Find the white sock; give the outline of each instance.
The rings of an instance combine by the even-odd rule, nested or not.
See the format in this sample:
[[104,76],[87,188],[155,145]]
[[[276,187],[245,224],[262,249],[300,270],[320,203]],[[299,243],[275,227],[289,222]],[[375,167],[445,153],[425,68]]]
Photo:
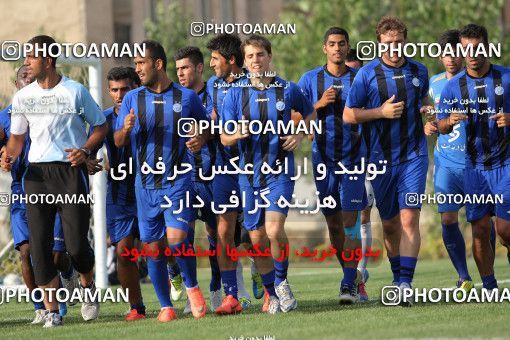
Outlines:
[[365,224],[361,224],[360,233],[361,233],[362,243],[362,248],[363,256],[361,261],[359,262],[358,267],[359,270],[365,270],[366,268],[368,259],[366,258],[365,254],[367,250],[367,247],[371,247],[372,243],[371,222],[369,222]]
[[250,298],[250,294],[246,291],[244,282],[243,271],[243,266],[240,259],[239,259],[237,263],[236,272],[236,278],[238,290],[238,296],[241,297]]

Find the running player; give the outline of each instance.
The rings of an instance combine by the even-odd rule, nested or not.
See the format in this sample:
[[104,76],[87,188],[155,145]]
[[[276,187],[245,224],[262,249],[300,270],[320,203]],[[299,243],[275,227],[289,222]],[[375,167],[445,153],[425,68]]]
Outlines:
[[[344,277],[340,284],[339,295],[340,303],[353,303],[358,301],[358,286],[355,282],[357,270],[358,261],[354,259],[344,263],[342,256],[342,250],[349,249],[361,248],[360,223],[360,212],[368,205],[365,190],[365,173],[355,179],[347,174],[336,174],[335,171],[340,170],[339,161],[350,171],[355,166],[360,166],[361,158],[366,156],[366,146],[362,138],[361,125],[355,124],[344,124],[342,117],[344,105],[352,82],[355,76],[355,71],[345,65],[345,59],[350,48],[348,31],[338,27],[331,27],[325,32],[322,49],[327,59],[326,65],[313,69],[302,76],[298,84],[303,90],[308,99],[314,103],[314,108],[317,112],[317,121],[322,127],[322,133],[315,134],[313,142],[312,151],[315,183],[321,200],[328,196],[333,197],[337,203],[335,208],[323,208],[322,211],[326,219],[331,243],[337,250],[336,254],[339,262],[342,266]],[[318,166],[325,166],[327,172],[325,177],[317,171]],[[363,285],[362,290],[366,294],[362,280],[359,285]]]
[[[215,209],[219,211],[218,215],[218,245],[220,252],[218,260],[225,296],[220,307],[215,310],[217,314],[230,314],[242,312],[242,307],[239,302],[236,269],[238,261],[233,261],[227,254],[227,248],[235,248],[235,231],[241,207],[229,208],[220,211],[219,207],[225,204],[229,204],[231,195],[239,196],[240,192],[237,175],[233,174],[215,174],[213,181],[213,198]],[[245,78],[245,73],[242,68],[243,62],[241,50],[241,41],[238,36],[229,34],[222,34],[215,37],[208,42],[207,47],[211,52],[210,66],[213,68],[215,75],[208,80],[206,90],[209,97],[208,101],[212,104],[211,118],[216,121],[221,113],[224,98],[230,87]],[[216,152],[215,167],[222,167],[227,166],[229,170],[233,169],[229,160],[240,155],[236,146],[230,147],[223,146],[217,135],[216,142]]]
[[[463,120],[455,125],[451,133],[447,135],[439,135],[434,152],[434,185],[436,193],[464,195],[465,141],[465,125]],[[438,210],[441,215],[443,241],[452,262],[459,276],[457,286],[467,291],[471,290],[474,286],[468,271],[466,257],[465,242],[459,227],[458,218],[458,211],[464,204],[448,203],[438,204]],[[463,69],[463,57],[449,56],[440,58],[445,71],[430,78],[430,88],[429,93],[436,106],[439,106],[441,92],[448,81]],[[455,48],[460,41],[458,30],[448,30],[441,35],[438,42],[442,49],[449,45]],[[425,134],[430,135],[437,132],[437,123],[429,119],[425,125]]]
[[[287,312],[297,307],[297,302],[294,297],[287,279],[288,264],[288,254],[285,249],[288,241],[284,228],[288,207],[282,207],[276,203],[280,198],[291,199],[295,183],[291,178],[294,174],[294,160],[292,151],[300,145],[303,134],[282,135],[271,132],[267,134],[251,135],[239,128],[235,134],[221,134],[221,141],[226,147],[238,144],[240,152],[240,168],[252,167],[252,174],[242,174],[238,177],[243,196],[244,227],[248,230],[253,245],[260,245],[264,249],[270,247],[273,259],[266,257],[255,257],[256,263],[269,297],[263,308],[273,315],[279,311]],[[291,109],[300,112],[309,126],[310,119],[315,119],[313,106],[297,85],[277,77],[271,77],[268,73],[272,55],[270,42],[262,36],[254,35],[244,41],[242,47],[245,64],[250,73],[250,79],[242,81],[242,86],[231,88],[225,98],[220,116],[223,125],[230,121],[255,121],[263,123],[272,122],[275,127],[279,120],[287,124],[291,121]],[[265,163],[274,170],[280,165],[287,164],[287,169],[279,174],[261,172]],[[263,209],[258,204],[267,205]]]
[[510,98],[507,94],[510,89],[510,69],[491,63],[488,58],[481,53],[475,54],[482,43],[488,52],[488,34],[485,27],[474,24],[468,24],[461,29],[459,34],[461,43],[464,48],[471,44],[473,50],[465,59],[466,68],[450,79],[445,85],[441,93],[438,116],[438,131],[443,134],[451,133],[459,122],[465,121],[466,141],[464,191],[466,195],[503,195],[503,203],[483,204],[467,201],[466,206],[466,216],[468,221],[472,223],[473,237],[473,254],[485,289],[497,289],[497,283],[493,270],[494,255],[490,242],[490,216],[496,214],[496,230],[506,245],[510,242],[510,210],[508,189],[510,185],[510,154],[508,139],[510,135]]
[[[26,204],[22,202],[13,202],[10,207],[11,219],[11,228],[15,249],[19,251],[22,277],[29,292],[36,288],[30,254],[29,235],[29,231],[26,213]],[[64,239],[60,216],[57,215],[55,221],[53,255],[55,266],[60,272],[61,279],[64,284],[64,288],[68,289],[71,295],[73,289],[77,288],[77,277],[70,260],[69,256],[65,251]],[[11,193],[20,195],[23,194],[22,176],[28,166],[28,154],[30,146],[30,139],[27,137],[22,153],[13,165],[11,171],[12,182],[11,183]],[[5,149],[4,147],[10,136],[11,115],[12,105],[10,105],[0,112],[0,155]],[[33,81],[29,75],[25,66],[21,66],[17,71],[16,76],[15,85],[18,91]],[[31,324],[39,324],[46,321],[46,317],[49,311],[46,310],[43,302],[34,302],[35,317]],[[60,316],[65,316],[67,309],[65,303],[59,303],[59,310]],[[36,293],[37,298],[40,298],[40,294]]]
[[[194,211],[185,203],[187,194],[192,193],[191,174],[179,168],[182,162],[187,162],[186,146],[194,152],[199,151],[207,139],[198,135],[191,138],[182,137],[187,131],[178,125],[180,119],[191,119],[202,120],[207,118],[200,100],[194,91],[185,88],[171,81],[166,74],[167,59],[164,49],[158,42],[148,40],[141,43],[145,48],[145,56],[137,56],[134,60],[139,77],[143,86],[127,93],[122,103],[116,125],[116,131],[114,135],[115,145],[121,147],[130,144],[136,160],[135,194],[136,198],[141,241],[147,244],[153,253],[148,258],[148,270],[161,307],[158,317],[159,322],[168,322],[177,318],[170,298],[167,266],[168,256],[165,250],[167,243],[172,254],[178,254],[176,260],[184,274],[184,282],[194,318],[202,318],[206,312],[206,304],[196,278],[196,256],[184,256],[185,252],[193,251],[192,239],[194,234],[191,227],[194,220]],[[168,200],[173,203],[169,207]]]
[[[371,132],[370,141],[370,161],[380,166],[385,165],[385,173],[376,176],[372,181],[377,206],[382,221],[388,255],[393,273],[393,280],[401,289],[410,288],[413,278],[420,246],[419,220],[421,204],[408,199],[410,195],[424,194],[428,162],[426,138],[424,134],[421,113],[432,109],[428,104],[428,78],[427,69],[421,64],[398,53],[392,53],[388,51],[379,59],[375,59],[359,70],[351,87],[344,112],[344,121],[351,123],[360,123],[369,122]],[[383,17],[379,22],[376,29],[378,43],[396,46],[404,46],[407,35],[407,28],[401,20],[395,17]]]
[[129,146],[117,148],[114,142],[114,131],[122,102],[126,93],[140,86],[140,80],[132,68],[126,67],[114,67],[107,73],[108,91],[114,105],[103,111],[109,128],[104,144],[107,152],[109,168],[107,180],[106,210],[107,228],[112,243],[116,248],[118,278],[122,287],[129,290],[130,312],[124,317],[128,321],[133,321],[145,318],[146,314],[141,292],[139,270],[137,264],[128,257],[121,255],[125,249],[133,249],[135,245],[135,238],[139,237],[139,233],[134,185],[136,177],[131,173],[127,173],[123,179],[119,180],[117,170],[119,166],[126,167],[133,161],[132,150]]
[[[194,153],[188,150],[190,164],[193,166],[192,175],[192,179],[195,195],[199,196],[204,203],[204,207],[197,211],[197,217],[204,222],[208,234],[209,246],[210,251],[216,250],[217,230],[216,216],[211,209],[211,203],[213,199],[212,188],[212,180],[207,180],[203,178],[211,178],[212,166],[215,162],[216,152],[216,147],[213,140],[209,140],[198,152]],[[175,54],[174,58],[176,65],[177,76],[180,84],[185,87],[193,90],[197,93],[207,114],[210,121],[210,114],[212,111],[212,104],[208,97],[206,84],[203,80],[203,76],[204,60],[202,52],[196,47],[188,46],[178,50]],[[209,260],[211,269],[211,279],[209,288],[211,308],[213,312],[220,306],[222,301],[221,286],[221,279],[217,256],[209,256]]]

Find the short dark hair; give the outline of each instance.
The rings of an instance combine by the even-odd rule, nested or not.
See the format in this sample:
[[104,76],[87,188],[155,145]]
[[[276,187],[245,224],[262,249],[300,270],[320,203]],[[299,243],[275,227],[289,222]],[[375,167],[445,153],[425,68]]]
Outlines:
[[397,17],[391,16],[385,16],[380,19],[377,25],[376,29],[376,33],[378,41],[380,41],[380,35],[387,33],[389,31],[396,31],[403,34],[405,39],[407,36],[407,28],[403,21]]
[[323,39],[323,41],[324,45],[327,41],[330,35],[343,35],[348,43],[349,43],[349,37],[348,33],[345,29],[338,27],[330,27],[325,33]]
[[487,29],[483,26],[471,23],[461,28],[459,34],[459,39],[462,38],[469,38],[482,39],[484,43],[488,44],[488,34]]
[[133,85],[140,86],[140,80],[134,69],[131,67],[114,67],[108,72],[107,76],[107,80],[110,81],[117,81],[125,79],[129,79],[132,83]]
[[126,67],[130,75],[130,77],[134,85],[135,83],[136,87],[140,87],[141,85],[141,81],[136,71],[133,67],[129,66]]
[[245,47],[250,45],[265,49],[268,53],[268,54],[272,54],[271,42],[266,38],[260,35],[253,34],[245,40],[243,42],[241,46],[241,48],[244,57],[244,51]]
[[204,58],[203,54],[198,47],[192,46],[187,46],[179,49],[178,49],[174,55],[174,60],[177,61],[182,59],[189,58],[195,67],[199,64],[204,64]]
[[210,40],[207,44],[207,48],[211,51],[218,51],[219,54],[228,60],[234,55],[236,65],[239,67],[243,67],[243,55],[241,49],[241,39],[237,35],[229,34],[220,34]]
[[355,62],[355,61],[359,62],[362,67],[363,64],[363,60],[360,60],[358,57],[357,52],[356,50],[351,48],[347,54],[346,59],[346,61],[351,62]]
[[152,40],[146,40],[141,43],[141,44],[145,49],[145,53],[149,52],[150,56],[154,63],[157,59],[161,59],[163,62],[163,68],[166,72],[167,60],[167,59],[165,51],[163,47],[159,42]]
[[448,30],[442,33],[438,39],[438,43],[441,47],[443,49],[448,45],[452,46],[453,47],[457,45],[460,41],[460,37],[459,30],[454,29],[452,30]]
[[55,39],[47,35],[39,35],[31,38],[27,43],[30,45],[37,45],[42,51],[44,57],[51,59],[51,65],[56,69],[56,64],[57,56],[59,49],[56,43]]

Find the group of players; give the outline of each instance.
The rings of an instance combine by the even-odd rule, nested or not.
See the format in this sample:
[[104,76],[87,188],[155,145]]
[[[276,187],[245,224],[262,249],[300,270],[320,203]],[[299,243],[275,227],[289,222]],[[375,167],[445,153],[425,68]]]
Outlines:
[[[108,75],[108,89],[115,105],[103,112],[108,128],[104,141],[108,159],[106,169],[111,171],[133,159],[136,173],[118,182],[108,175],[107,204],[107,226],[111,241],[117,248],[119,280],[123,288],[129,288],[131,309],[125,320],[144,319],[145,313],[136,263],[121,255],[124,248],[134,248],[136,237],[160,255],[147,258],[148,271],[161,307],[158,320],[164,323],[176,319],[172,298],[178,299],[184,285],[188,301],[186,309],[197,319],[206,315],[207,305],[197,281],[196,257],[182,255],[180,251],[193,248],[195,219],[205,221],[210,249],[220,249],[219,255],[210,257],[212,275],[210,285],[211,309],[218,314],[236,314],[249,306],[249,294],[245,293],[240,262],[232,260],[224,249],[228,247],[269,249],[273,257],[254,257],[252,266],[254,294],[258,299],[264,295],[263,311],[273,314],[298,308],[287,278],[289,260],[283,255],[288,241],[284,227],[288,209],[277,204],[280,196],[291,202],[294,186],[293,150],[297,149],[305,135],[251,135],[241,128],[232,134],[215,135],[205,131],[190,137],[179,136],[179,119],[211,120],[224,124],[229,121],[289,122],[302,119],[307,125],[314,119],[322,123],[322,133],[313,136],[312,157],[314,172],[319,164],[326,164],[326,176],[314,175],[320,200],[332,196],[337,203],[335,208],[323,208],[332,244],[336,249],[343,272],[339,296],[340,304],[368,300],[365,287],[368,276],[365,260],[342,261],[341,249],[367,248],[371,240],[370,211],[374,197],[382,221],[384,240],[393,275],[393,284],[403,289],[411,287],[420,246],[419,220],[421,204],[407,201],[408,194],[424,194],[428,164],[426,135],[440,133],[434,153],[435,169],[434,181],[436,193],[504,195],[509,184],[510,100],[510,69],[490,63],[483,55],[464,58],[446,56],[441,59],[446,71],[429,79],[426,67],[410,58],[387,53],[364,66],[352,57],[348,32],[333,26],[325,32],[322,48],[327,64],[305,73],[297,84],[269,74],[273,48],[266,38],[254,35],[242,41],[235,35],[223,34],[212,38],[207,45],[215,75],[203,82],[204,56],[197,47],[183,47],[174,54],[179,85],[169,79],[166,70],[167,59],[163,47],[155,41],[143,41],[146,55],[134,57],[135,70],[128,67],[113,68]],[[510,202],[494,205],[466,203],[466,215],[473,228],[473,253],[485,289],[497,289],[493,268],[495,233],[499,234],[504,244],[510,244]],[[464,239],[459,229],[458,212],[463,204],[439,204],[444,242],[459,277],[458,287],[470,291],[474,286],[467,269]],[[460,29],[445,32],[439,39],[439,45],[488,44],[487,30],[481,26],[470,24]],[[378,43],[399,45],[406,43],[407,27],[397,17],[383,17],[376,28]],[[30,290],[37,286],[31,281],[27,223],[15,218],[18,207],[11,206],[12,226],[25,224],[25,235],[14,240],[22,258],[24,278]],[[339,168],[353,170],[363,158],[375,164],[386,164],[386,172],[367,182],[364,174],[354,179],[335,173]],[[63,283],[72,287],[73,269],[57,241],[63,238],[57,221],[55,228],[55,265],[61,273]],[[199,210],[184,206],[179,211],[163,207],[168,197],[174,202],[186,199],[186,192],[199,197],[206,204]],[[230,160],[239,156],[239,168],[254,167],[251,174],[216,174],[212,180],[204,180],[200,174],[211,174],[213,166],[234,170]],[[103,141],[84,151],[88,158],[80,163],[92,174],[103,169],[95,156]],[[37,308],[36,322],[46,321],[45,327],[61,326],[62,320],[54,311]],[[282,174],[260,171],[265,162],[273,169],[286,162],[290,165]],[[21,190],[22,172],[12,166],[13,190]],[[17,79],[18,89],[31,81],[21,67]],[[230,207],[231,195],[244,195],[242,207]],[[7,109],[0,116],[6,140],[9,136]],[[163,172],[142,171],[142,164],[156,170],[161,159],[166,165]],[[266,192],[265,206],[254,213],[247,213],[262,201],[259,192]],[[192,164],[192,171],[175,174],[182,162]],[[227,207],[218,216],[210,210],[211,205]],[[1,167],[8,168],[9,159],[4,151]],[[490,116],[475,113],[485,109],[496,113]],[[164,256],[166,247],[180,256]],[[430,119],[430,112],[437,112],[437,119]],[[93,137],[94,123],[88,135]]]

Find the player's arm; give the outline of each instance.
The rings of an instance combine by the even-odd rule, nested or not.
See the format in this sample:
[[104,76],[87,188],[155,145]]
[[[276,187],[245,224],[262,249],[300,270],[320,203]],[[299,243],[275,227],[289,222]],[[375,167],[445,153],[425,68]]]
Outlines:
[[[186,145],[190,151],[194,153],[200,151],[203,145],[212,138],[212,135],[209,128],[204,131],[196,131],[197,133],[186,142]],[[198,96],[194,92],[190,98],[191,114],[196,122],[202,121],[209,120],[206,111],[202,105]],[[194,128],[196,130],[199,128],[195,125]]]
[[453,93],[452,89],[452,85],[449,81],[442,90],[438,107],[437,120],[438,127],[439,133],[443,134],[447,134],[452,131],[454,126],[463,120],[467,119],[467,115],[461,113],[462,109],[459,105],[457,96]]
[[130,140],[129,135],[130,137],[131,132],[135,126],[137,116],[135,114],[134,109],[130,107],[129,100],[129,94],[124,97],[121,105],[116,122],[116,126],[112,128],[114,128],[114,142],[116,147],[120,148],[129,144]]
[[371,109],[362,108],[345,106],[343,114],[343,118],[345,123],[353,124],[357,124],[384,118],[389,119],[396,119],[400,118],[403,112],[405,101],[395,102],[395,95],[393,95],[387,100],[379,107]]
[[2,153],[1,160],[1,168],[5,171],[10,171],[13,163],[18,158],[22,151],[25,141],[25,137],[26,133],[18,135],[11,132],[11,134],[4,152]]
[[[224,99],[221,113],[219,116],[219,120],[221,124],[223,124],[228,121],[238,121],[236,113],[239,106],[236,101],[234,94],[236,93],[235,89],[230,89]],[[222,144],[226,146],[232,146],[236,144],[238,140],[243,139],[249,137],[248,127],[245,121],[245,125],[243,127],[243,123],[239,122],[238,123],[236,131],[232,134],[228,134],[224,132],[220,135],[220,139]]]
[[[303,117],[308,130],[310,131],[311,121],[316,119],[316,111],[312,103],[306,95],[295,85],[291,83],[291,89],[292,109],[300,112]],[[299,132],[301,133],[280,137],[284,142],[282,145],[283,150],[288,151],[292,151],[299,147],[302,141],[305,136],[304,132]]]
[[19,99],[15,94],[13,101],[10,128],[10,135],[5,150],[2,155],[1,160],[1,166],[4,171],[10,171],[12,165],[22,152],[25,141],[25,137],[28,132],[28,121],[22,112],[24,108],[19,103]]

